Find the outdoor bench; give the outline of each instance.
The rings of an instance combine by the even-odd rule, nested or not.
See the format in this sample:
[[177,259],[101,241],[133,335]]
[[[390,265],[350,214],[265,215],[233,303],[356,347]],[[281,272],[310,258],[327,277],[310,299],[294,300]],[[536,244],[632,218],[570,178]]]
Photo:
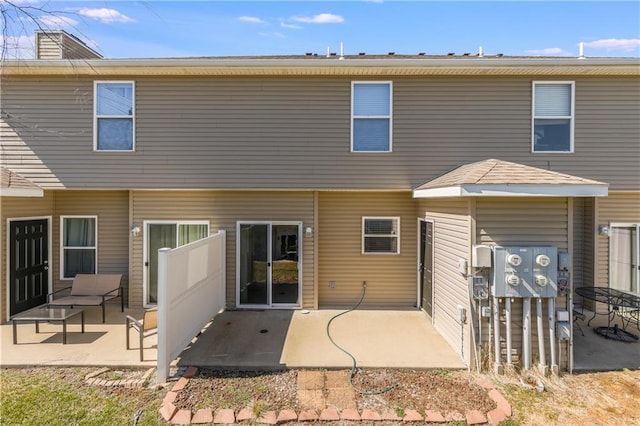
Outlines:
[[[119,297],[121,302],[121,312],[124,312],[124,303],[122,295],[122,288],[121,284],[122,274],[77,274],[73,280],[72,285],[48,294],[47,298],[49,306],[69,306],[73,308],[75,306],[102,306],[102,323],[106,320],[105,305],[107,301]],[[66,290],[70,290],[69,295],[54,299],[53,296]]]

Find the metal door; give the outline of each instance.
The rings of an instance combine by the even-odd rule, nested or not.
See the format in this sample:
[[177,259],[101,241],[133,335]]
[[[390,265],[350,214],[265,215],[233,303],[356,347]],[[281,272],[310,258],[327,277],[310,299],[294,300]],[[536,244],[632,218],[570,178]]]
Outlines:
[[49,286],[48,229],[48,219],[36,219],[34,220],[11,220],[9,225],[10,263],[9,271],[10,277],[10,316],[21,312],[46,303]]
[[421,307],[429,316],[433,316],[433,293],[433,222],[424,221],[420,221],[420,247],[419,260],[421,299]]

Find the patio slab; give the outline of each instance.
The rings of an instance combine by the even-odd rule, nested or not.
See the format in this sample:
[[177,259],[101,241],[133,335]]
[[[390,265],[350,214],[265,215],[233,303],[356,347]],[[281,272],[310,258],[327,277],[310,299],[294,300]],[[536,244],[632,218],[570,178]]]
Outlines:
[[[209,327],[180,357],[179,365],[193,365],[202,367],[238,369],[242,368],[265,369],[301,368],[349,368],[353,365],[351,359],[331,343],[326,334],[327,322],[342,310],[292,311],[266,310],[262,311],[226,311],[216,317]],[[465,367],[456,353],[436,331],[422,311],[359,310],[351,312],[336,319],[330,327],[333,339],[356,357],[358,366],[372,368],[460,369]]]
[[138,340],[132,330],[132,349],[126,351],[125,319],[127,314],[140,319],[144,309],[127,309],[121,314],[119,303],[107,305],[106,323],[102,324],[101,307],[85,307],[85,334],[80,333],[80,315],[70,319],[67,325],[67,344],[62,344],[62,323],[40,323],[40,333],[35,334],[35,325],[31,323],[18,324],[17,329],[18,344],[12,344],[12,321],[0,325],[0,340],[1,344],[0,367],[23,367],[49,365],[54,366],[102,366],[125,367],[151,367],[156,365],[156,336],[145,337],[145,362],[139,362]]
[[[608,339],[594,332],[594,327],[607,326],[607,317],[599,315],[587,327],[587,323],[593,314],[585,309],[586,320],[577,320],[585,336],[580,333],[578,326],[574,328],[574,371],[610,371],[626,369],[640,369],[640,341],[629,343],[621,342]],[[632,323],[625,329],[631,333],[640,335],[640,330]],[[610,325],[621,324],[620,319],[616,317]]]

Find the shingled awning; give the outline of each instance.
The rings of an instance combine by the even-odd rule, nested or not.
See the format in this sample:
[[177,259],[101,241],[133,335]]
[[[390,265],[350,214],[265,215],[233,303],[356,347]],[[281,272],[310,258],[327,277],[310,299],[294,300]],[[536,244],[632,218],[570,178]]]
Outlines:
[[23,197],[43,197],[44,193],[43,189],[29,180],[18,174],[4,167],[0,167],[0,196]]
[[481,196],[514,197],[591,197],[608,195],[608,184],[602,182],[520,164],[496,159],[490,159],[461,166],[414,189],[413,194],[414,198],[475,197]]

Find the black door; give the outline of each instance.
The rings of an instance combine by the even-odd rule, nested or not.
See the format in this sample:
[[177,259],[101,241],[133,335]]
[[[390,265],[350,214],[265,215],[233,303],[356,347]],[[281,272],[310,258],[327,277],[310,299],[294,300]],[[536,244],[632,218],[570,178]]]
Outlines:
[[429,316],[433,315],[432,293],[433,281],[433,222],[420,221],[420,242],[419,265],[421,289],[421,306]]
[[47,302],[48,282],[48,219],[39,219],[37,220],[11,221],[9,226],[10,252],[10,315],[14,315]]

